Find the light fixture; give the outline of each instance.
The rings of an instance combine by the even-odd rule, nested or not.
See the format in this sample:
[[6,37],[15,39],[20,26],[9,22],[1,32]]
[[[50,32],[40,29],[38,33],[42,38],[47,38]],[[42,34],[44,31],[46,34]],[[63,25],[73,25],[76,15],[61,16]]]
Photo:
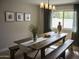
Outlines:
[[40,4],[40,8],[43,8],[51,10],[56,10],[56,9],[55,5],[53,5],[49,4],[49,0],[48,1],[48,3],[45,3],[41,2]]

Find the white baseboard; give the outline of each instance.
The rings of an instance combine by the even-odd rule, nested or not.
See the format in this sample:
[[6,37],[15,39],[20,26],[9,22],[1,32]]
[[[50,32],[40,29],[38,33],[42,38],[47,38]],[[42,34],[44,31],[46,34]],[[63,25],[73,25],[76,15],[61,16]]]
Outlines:
[[3,55],[5,56],[0,56],[0,58],[11,58],[7,55]]
[[[0,53],[5,51],[9,51],[8,47],[7,48],[1,49],[0,48]],[[9,46],[10,47],[15,46],[13,45],[17,45],[17,44],[13,44]]]
[[[7,48],[1,49],[0,48],[0,53],[5,51],[9,51],[8,47]],[[10,47],[17,45],[18,44],[13,44],[9,46]]]
[[9,51],[9,49],[7,48],[3,48],[5,49],[1,49],[0,52],[0,53],[5,51]]

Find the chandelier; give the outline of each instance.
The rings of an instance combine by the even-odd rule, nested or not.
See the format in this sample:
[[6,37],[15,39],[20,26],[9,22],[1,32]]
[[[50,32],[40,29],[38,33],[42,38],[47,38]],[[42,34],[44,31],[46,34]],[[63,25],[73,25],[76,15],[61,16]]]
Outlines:
[[56,10],[56,9],[55,5],[53,5],[49,4],[49,0],[48,1],[48,3],[45,3],[41,2],[40,4],[40,8],[43,8],[51,10]]

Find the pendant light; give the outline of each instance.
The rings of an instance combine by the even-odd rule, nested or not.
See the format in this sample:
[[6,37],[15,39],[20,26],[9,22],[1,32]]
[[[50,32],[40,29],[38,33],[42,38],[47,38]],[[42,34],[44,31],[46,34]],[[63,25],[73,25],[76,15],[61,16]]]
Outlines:
[[53,5],[49,4],[50,1],[48,0],[48,3],[46,3],[41,2],[40,4],[40,8],[43,8],[51,10],[56,10],[56,9],[55,5]]

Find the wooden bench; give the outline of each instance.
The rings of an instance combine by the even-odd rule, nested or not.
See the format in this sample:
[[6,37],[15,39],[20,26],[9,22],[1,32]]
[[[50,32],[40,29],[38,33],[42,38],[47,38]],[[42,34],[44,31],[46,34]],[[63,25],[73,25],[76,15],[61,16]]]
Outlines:
[[[27,50],[26,52],[24,52],[24,59],[39,59],[41,57],[41,53],[40,52],[41,52],[40,50]],[[47,48],[45,49],[46,54],[45,55],[47,55],[52,52],[54,49],[53,48]],[[27,52],[28,51],[28,52]]]
[[15,46],[9,47],[10,55],[10,59],[15,59],[15,53],[19,50],[19,46],[17,45],[13,45]]
[[[10,59],[15,59],[15,55],[18,50],[19,50],[19,46],[18,45],[14,45],[14,46],[9,47],[10,55]],[[23,39],[15,41],[14,42],[18,44],[31,40],[31,38],[26,38],[24,39]]]
[[45,59],[49,59],[48,57],[50,57],[50,59],[57,59],[58,58],[63,57],[61,58],[65,59],[65,52],[67,48],[71,46],[74,41],[74,40],[69,39],[64,43],[62,43],[64,44],[60,46],[56,49],[50,54],[45,57]]
[[[70,39],[67,40],[67,41],[57,48],[56,49],[52,49],[50,53],[51,54],[47,54],[50,52],[46,52],[46,54],[44,55],[46,55],[45,59],[49,59],[49,57],[52,59],[56,59],[60,57],[63,57],[61,58],[65,59],[65,50],[69,47],[71,46],[74,41]],[[25,51],[24,54],[24,59],[35,59],[36,58],[35,53],[36,55],[36,51],[32,51],[27,53]],[[39,52],[38,54],[40,54]],[[53,50],[53,51],[52,52],[52,50]]]

